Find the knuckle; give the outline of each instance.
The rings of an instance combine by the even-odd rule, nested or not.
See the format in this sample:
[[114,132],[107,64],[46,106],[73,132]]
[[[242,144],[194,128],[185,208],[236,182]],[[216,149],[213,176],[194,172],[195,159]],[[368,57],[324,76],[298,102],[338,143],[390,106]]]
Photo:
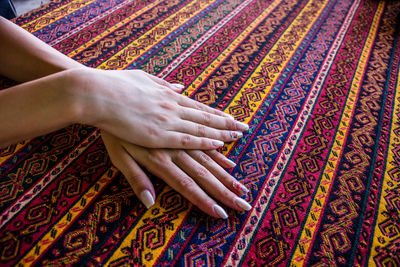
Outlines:
[[205,136],[206,134],[206,128],[202,125],[197,125],[196,135],[199,136]]
[[225,125],[227,129],[236,129],[236,122],[233,120],[229,119],[225,119]]
[[211,123],[212,119],[211,114],[206,112],[204,112],[203,114],[202,112],[203,122],[203,123],[207,125]]
[[195,105],[196,109],[204,111],[205,109],[205,108],[204,104],[203,104],[199,102],[195,102]]
[[158,138],[159,136],[159,131],[155,128],[157,127],[148,127],[147,129],[147,133],[150,138]]
[[204,153],[202,153],[199,155],[200,163],[205,164],[211,161],[211,157]]
[[195,174],[197,179],[202,179],[202,180],[206,179],[209,175],[209,173],[207,169],[203,167],[200,166],[195,169]]
[[231,131],[222,131],[221,134],[222,139],[225,140],[232,140],[233,137],[232,136],[230,132]]
[[141,183],[141,179],[142,177],[136,173],[133,172],[129,172],[126,176],[126,178],[131,186],[132,188],[136,188],[140,187]]
[[[169,102],[162,102],[158,105],[160,105],[160,107],[166,110],[172,111],[176,110],[177,107],[173,104]],[[169,94],[169,92],[166,93]]]
[[193,187],[195,183],[193,179],[187,176],[184,176],[179,178],[179,183],[181,187],[185,189],[189,189]]
[[155,128],[149,127],[147,131],[146,146],[149,147],[156,147],[160,145],[160,142],[157,140],[160,140],[159,136],[159,132]]
[[161,166],[165,165],[168,161],[168,156],[163,151],[157,150],[151,150],[148,155],[149,160],[159,166]]
[[179,150],[179,149],[177,150],[173,150],[173,153],[172,154],[174,159],[185,160],[186,156],[186,152],[183,150]]
[[192,139],[189,135],[185,135],[180,138],[180,142],[182,146],[186,146],[190,144],[192,140]]
[[169,121],[170,120],[168,116],[161,114],[157,114],[156,117],[159,122],[165,123]]

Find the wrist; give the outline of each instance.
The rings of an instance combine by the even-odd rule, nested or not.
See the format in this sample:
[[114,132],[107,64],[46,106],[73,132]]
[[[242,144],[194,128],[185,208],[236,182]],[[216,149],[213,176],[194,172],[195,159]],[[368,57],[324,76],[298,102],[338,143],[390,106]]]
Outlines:
[[76,68],[63,71],[65,80],[64,84],[68,86],[63,86],[66,102],[69,111],[72,116],[73,123],[79,123],[98,127],[103,114],[102,107],[102,99],[104,98],[99,81],[100,77],[96,73],[97,70],[86,67],[81,68]]

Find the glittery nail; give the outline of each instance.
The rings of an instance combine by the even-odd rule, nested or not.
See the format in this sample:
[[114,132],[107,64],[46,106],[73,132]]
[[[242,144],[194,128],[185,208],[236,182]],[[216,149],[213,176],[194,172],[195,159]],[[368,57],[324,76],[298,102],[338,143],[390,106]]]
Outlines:
[[234,181],[233,184],[233,186],[235,189],[243,194],[247,194],[249,191],[249,189],[248,189],[242,184],[236,181]]
[[237,139],[244,137],[242,136],[244,135],[240,132],[235,131],[231,131],[231,137]]

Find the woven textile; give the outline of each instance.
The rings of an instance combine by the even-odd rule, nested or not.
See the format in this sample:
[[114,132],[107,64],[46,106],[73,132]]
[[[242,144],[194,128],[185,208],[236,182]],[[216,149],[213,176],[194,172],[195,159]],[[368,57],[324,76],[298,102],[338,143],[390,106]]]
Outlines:
[[160,180],[154,178],[157,197],[155,205],[147,210],[136,197],[123,176],[110,162],[98,130],[89,126],[73,125],[59,131],[14,145],[0,151],[0,266],[31,265],[64,266],[68,265],[201,266],[334,265],[357,266],[361,265],[400,266],[400,2],[363,0],[66,0],[56,0],[51,3],[16,19],[16,23],[68,56],[89,66],[102,69],[141,69],[170,81],[185,84],[184,95],[221,110],[248,124],[250,128],[239,141],[225,145],[221,151],[238,165],[228,171],[251,190],[245,198],[253,207],[251,211],[242,213],[229,210],[228,220],[210,218],[200,211]]

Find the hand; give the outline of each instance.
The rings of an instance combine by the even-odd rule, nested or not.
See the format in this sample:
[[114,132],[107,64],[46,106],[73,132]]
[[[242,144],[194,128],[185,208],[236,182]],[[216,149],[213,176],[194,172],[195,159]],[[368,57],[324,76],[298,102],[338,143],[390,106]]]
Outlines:
[[182,90],[183,86],[173,85],[164,80],[139,70],[109,71],[90,69],[75,71],[80,82],[76,92],[78,101],[82,101],[86,111],[82,122],[93,125],[131,143],[150,148],[176,148],[209,150],[223,146],[223,142],[230,142],[242,137],[242,132],[248,129],[247,125],[236,121],[229,115],[176,93]]
[[138,163],[150,172],[163,180],[169,185],[206,213],[214,217],[226,219],[228,216],[225,210],[212,199],[205,191],[222,203],[227,206],[240,211],[250,210],[251,206],[244,200],[237,196],[247,193],[248,189],[225,171],[221,166],[228,168],[233,167],[235,164],[221,154],[214,150],[205,152],[196,150],[156,149],[146,148],[128,143],[102,130],[102,137],[110,157],[113,163],[125,176],[132,187],[135,193],[147,208],[154,204],[155,194],[154,188],[150,180],[140,167]]

